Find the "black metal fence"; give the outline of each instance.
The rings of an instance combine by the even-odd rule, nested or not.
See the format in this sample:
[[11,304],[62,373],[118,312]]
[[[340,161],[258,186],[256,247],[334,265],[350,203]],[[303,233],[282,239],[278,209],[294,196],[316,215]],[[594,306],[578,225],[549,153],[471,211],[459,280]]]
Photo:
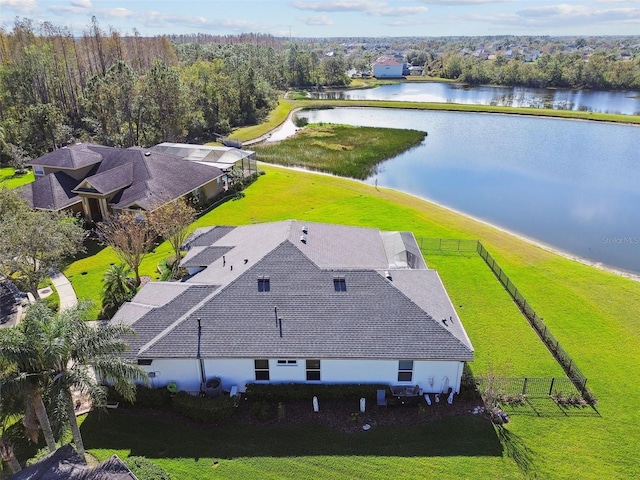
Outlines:
[[[568,378],[564,379],[555,379],[559,386],[561,380],[569,382],[589,401],[595,401],[594,396],[586,386],[587,379],[560,343],[553,335],[540,317],[535,311],[480,241],[474,240],[444,239],[421,238],[417,240],[422,251],[438,250],[443,251],[458,251],[463,252],[475,250],[490,268],[518,306],[525,317],[540,337],[554,357],[564,370]],[[535,381],[548,379],[528,379]]]
[[497,377],[493,378],[481,377],[475,377],[475,381],[480,392],[484,392],[491,388],[496,394],[512,396],[525,395],[529,397],[546,397],[560,394],[567,395],[575,394],[576,390],[575,382],[569,378],[547,377],[523,377],[513,378]]
[[417,241],[421,250],[459,251],[460,252],[478,252],[478,240],[452,239],[430,238],[418,238]]

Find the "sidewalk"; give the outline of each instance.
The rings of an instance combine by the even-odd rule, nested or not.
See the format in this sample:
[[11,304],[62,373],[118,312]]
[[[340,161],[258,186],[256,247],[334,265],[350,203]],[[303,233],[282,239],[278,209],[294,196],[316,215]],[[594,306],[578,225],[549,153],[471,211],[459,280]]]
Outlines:
[[60,272],[56,272],[49,277],[59,296],[59,307],[60,311],[72,307],[76,306],[78,302],[76,294],[69,280]]

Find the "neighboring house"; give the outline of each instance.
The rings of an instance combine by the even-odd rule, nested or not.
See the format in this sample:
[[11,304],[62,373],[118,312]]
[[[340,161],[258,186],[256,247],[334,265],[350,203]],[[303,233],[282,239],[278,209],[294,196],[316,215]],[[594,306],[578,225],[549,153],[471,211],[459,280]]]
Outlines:
[[214,166],[222,170],[225,174],[230,172],[235,168],[241,169],[244,177],[249,177],[257,173],[256,158],[255,152],[231,147],[227,147],[187,144],[164,142],[151,148],[152,151],[166,154],[175,155],[190,161]]
[[129,323],[137,333],[128,340],[132,349],[126,354],[148,371],[155,387],[175,382],[181,390],[197,393],[203,381],[218,376],[227,391],[236,385],[243,392],[247,383],[262,382],[382,383],[392,385],[418,385],[427,393],[459,391],[464,362],[473,360],[473,347],[436,271],[427,268],[413,234],[406,232],[386,232],[375,229],[293,221],[278,222],[235,227],[213,227],[196,230],[186,244],[188,251],[181,264],[193,275],[184,282],[149,282],[117,312],[112,321]]
[[180,157],[135,147],[126,149],[88,144],[77,144],[53,151],[30,162],[36,178],[33,183],[21,187],[20,192],[33,208],[48,210],[69,210],[82,214],[88,221],[99,221],[115,211],[127,209],[151,210],[159,205],[187,195],[203,193],[209,200],[224,190],[223,171],[214,166],[185,161]]
[[116,454],[93,467],[89,467],[71,445],[67,444],[46,456],[34,464],[27,467],[10,477],[11,480],[137,480],[137,478]]
[[373,77],[378,78],[399,78],[403,77],[404,63],[400,62],[392,57],[386,56],[381,56],[373,64]]

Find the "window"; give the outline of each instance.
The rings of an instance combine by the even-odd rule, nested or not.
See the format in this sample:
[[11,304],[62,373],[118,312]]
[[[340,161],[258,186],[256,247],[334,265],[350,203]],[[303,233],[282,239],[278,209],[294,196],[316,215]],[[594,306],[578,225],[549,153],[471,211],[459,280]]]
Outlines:
[[320,359],[313,359],[311,360],[306,360],[306,377],[307,381],[320,381]]
[[400,360],[398,370],[398,382],[412,382],[413,366],[413,360]]
[[256,359],[254,361],[255,371],[255,375],[256,381],[269,381],[270,377],[269,376],[269,363],[268,359]]
[[335,277],[333,281],[334,283],[334,288],[336,292],[345,292],[346,290],[346,281],[344,277]]
[[277,360],[277,365],[280,366],[293,366],[297,365],[297,360],[287,359],[281,359]]
[[269,292],[270,290],[270,281],[269,277],[259,277],[258,280],[258,291],[261,292]]
[[33,172],[34,170],[34,175],[39,176],[44,176],[45,172],[44,173],[44,168],[41,166],[34,166]]
[[141,358],[137,360],[137,364],[139,365],[143,365],[148,366],[152,364],[152,359],[145,359]]

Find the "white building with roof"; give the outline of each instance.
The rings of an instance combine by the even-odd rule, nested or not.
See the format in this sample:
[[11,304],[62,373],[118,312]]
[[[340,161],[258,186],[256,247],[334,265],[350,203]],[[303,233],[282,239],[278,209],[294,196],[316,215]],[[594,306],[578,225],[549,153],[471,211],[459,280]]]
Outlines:
[[211,227],[197,230],[187,241],[188,253],[181,262],[192,274],[185,282],[150,282],[129,302],[122,306],[112,321],[129,323],[138,335],[129,339],[131,349],[128,354],[150,373],[156,387],[175,382],[181,390],[198,392],[203,381],[218,376],[227,391],[236,386],[243,392],[246,384],[256,382],[373,383],[394,386],[418,386],[424,393],[459,392],[464,363],[473,360],[473,347],[437,272],[427,267],[411,232],[386,232],[375,229],[295,221],[294,220],[234,227]]
[[392,57],[388,56],[381,56],[373,64],[373,76],[376,78],[399,78],[403,77],[403,72],[404,64]]
[[193,162],[215,166],[227,174],[235,167],[242,169],[245,177],[257,173],[256,160],[256,155],[254,151],[244,150],[232,147],[189,144],[163,142],[151,148],[152,151],[167,154],[174,155]]

